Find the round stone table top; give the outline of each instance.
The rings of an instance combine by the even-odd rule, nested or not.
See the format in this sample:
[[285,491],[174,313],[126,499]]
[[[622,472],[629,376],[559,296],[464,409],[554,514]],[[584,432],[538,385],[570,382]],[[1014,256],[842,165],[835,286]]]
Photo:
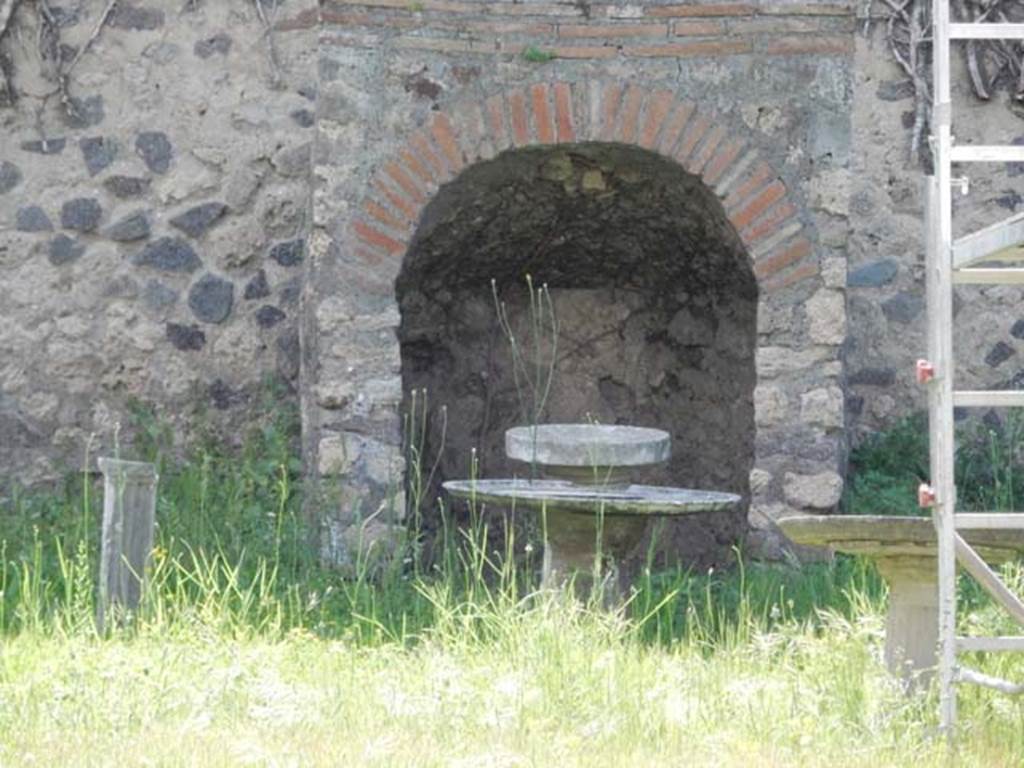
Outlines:
[[[778,519],[778,525],[785,535],[797,544],[812,546],[825,546],[841,552],[879,557],[924,556],[936,556],[936,535],[932,519],[924,516],[812,515],[794,515]],[[986,559],[995,562],[1008,560],[1018,552],[1024,551],[1024,530],[973,530],[960,532],[970,544],[986,554]]]
[[511,459],[546,466],[579,467],[627,467],[657,464],[668,460],[671,452],[670,435],[659,429],[614,425],[584,424],[546,424],[542,425],[510,428],[506,432],[506,454]]
[[594,514],[600,509],[610,515],[673,515],[730,509],[740,502],[740,496],[728,493],[644,485],[603,486],[583,486],[569,482],[558,480],[493,479],[448,481],[443,484],[444,489],[454,496],[478,501],[520,506],[538,510],[544,507],[572,512]]

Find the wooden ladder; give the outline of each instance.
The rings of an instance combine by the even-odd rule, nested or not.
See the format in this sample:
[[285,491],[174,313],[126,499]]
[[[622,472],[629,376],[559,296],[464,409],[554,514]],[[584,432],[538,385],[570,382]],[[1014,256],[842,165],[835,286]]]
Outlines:
[[1024,529],[1024,513],[957,513],[954,467],[954,407],[1024,407],[1024,391],[966,391],[953,389],[953,284],[1024,284],[1024,268],[1007,264],[1024,264],[1024,215],[1018,215],[954,241],[952,237],[952,187],[963,181],[952,177],[952,164],[983,162],[1024,162],[1024,146],[956,146],[951,131],[950,61],[952,40],[1024,39],[1024,24],[996,23],[950,23],[950,0],[933,0],[933,85],[932,144],[936,172],[929,178],[926,197],[928,332],[928,359],[917,362],[918,381],[928,386],[931,485],[923,485],[919,492],[921,506],[931,507],[938,540],[940,725],[949,739],[953,738],[956,721],[956,682],[981,684],[1009,694],[1024,693],[1024,686],[985,675],[957,664],[957,652],[1024,650],[1024,636],[998,637],[961,637],[956,635],[956,573],[957,563],[1023,626],[1024,604],[962,537],[960,531],[972,529]]

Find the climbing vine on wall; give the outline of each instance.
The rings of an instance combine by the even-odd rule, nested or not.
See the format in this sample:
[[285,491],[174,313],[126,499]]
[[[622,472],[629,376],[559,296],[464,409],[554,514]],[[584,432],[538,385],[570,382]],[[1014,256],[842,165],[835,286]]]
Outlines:
[[[892,55],[913,84],[915,97],[915,119],[912,127],[911,156],[920,158],[925,165],[930,165],[930,153],[925,141],[929,124],[932,95],[931,91],[932,69],[931,44],[932,0],[879,0],[887,7],[886,34]],[[989,101],[998,90],[1009,93],[1011,110],[1024,118],[1024,46],[1021,41],[987,40],[962,41],[965,63],[975,97]],[[1024,22],[1024,0],[952,0],[952,19],[965,22]],[[869,5],[867,25],[872,20]]]

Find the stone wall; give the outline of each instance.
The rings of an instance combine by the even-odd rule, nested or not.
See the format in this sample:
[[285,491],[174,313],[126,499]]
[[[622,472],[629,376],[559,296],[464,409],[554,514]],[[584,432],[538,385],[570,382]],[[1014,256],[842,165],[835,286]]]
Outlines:
[[[56,62],[39,54],[51,46],[32,3],[19,3],[3,46],[18,100],[0,108],[0,476],[28,482],[54,478],[64,469],[80,467],[91,435],[93,451],[109,450],[130,398],[148,404],[183,431],[198,407],[231,435],[257,404],[257,388],[267,374],[296,385],[299,365],[298,317],[308,224],[310,151],[317,96],[315,34],[310,31],[276,32],[274,42],[281,82],[270,63],[265,31],[251,4],[238,1],[191,3],[169,1],[121,4],[68,77],[71,108],[65,107],[52,77]],[[65,68],[91,34],[106,2],[53,3],[60,39],[54,44]],[[289,9],[313,8],[316,2],[289,0]]]
[[[424,212],[442,187],[505,150],[618,143],[675,164],[719,202],[759,284],[752,469],[747,478],[753,539],[773,551],[772,519],[788,510],[830,510],[839,498],[847,442],[924,404],[910,369],[925,350],[919,169],[907,159],[909,93],[875,23],[866,36],[852,6],[826,3],[576,3],[461,0],[284,0],[269,7],[271,32],[244,0],[123,0],[81,57],[106,2],[54,4],[59,41],[43,33],[33,4],[20,3],[0,50],[20,98],[0,110],[0,476],[42,481],[81,464],[88,440],[107,447],[130,399],[152,404],[184,434],[194,410],[204,408],[231,435],[256,409],[259,382],[269,374],[289,383],[302,405],[305,455],[327,528],[326,550],[344,560],[346,525],[383,505],[402,506],[400,310],[394,284]],[[972,386],[1021,380],[1020,290],[991,288],[958,292],[962,373]],[[973,179],[971,196],[958,202],[959,226],[987,224],[1021,205],[1019,169],[1010,165]],[[956,84],[969,113],[957,123],[960,135],[990,143],[1018,139],[1018,119],[1003,103],[979,104],[966,95],[964,77]],[[53,73],[74,63],[64,104]]]
[[[857,35],[853,120],[853,155],[851,172],[848,298],[851,333],[847,343],[848,401],[854,441],[926,406],[926,393],[915,383],[914,362],[927,354],[923,224],[923,186],[919,161],[910,157],[910,125],[913,119],[913,97],[904,75],[889,55],[884,38],[884,23],[876,20],[868,35]],[[1024,382],[1024,309],[1021,288],[960,286],[955,291],[955,343],[957,387],[965,389],[1010,386],[1019,389]],[[953,169],[955,174],[970,177],[969,195],[954,194],[954,236],[961,236],[1021,211],[1024,166],[1013,164],[974,164]],[[964,63],[958,53],[953,58],[954,135],[957,141],[981,144],[1009,144],[1024,141],[1020,107],[1011,100],[1004,85],[988,104],[977,99],[970,90]]]

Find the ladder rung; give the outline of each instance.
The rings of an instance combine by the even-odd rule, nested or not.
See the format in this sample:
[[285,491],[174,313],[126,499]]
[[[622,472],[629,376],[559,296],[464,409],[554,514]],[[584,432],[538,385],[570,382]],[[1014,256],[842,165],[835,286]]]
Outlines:
[[953,405],[959,407],[1024,407],[1024,390],[982,390],[978,391],[962,390],[953,392]]
[[1024,24],[1016,23],[998,23],[976,22],[974,23],[953,23],[949,25],[949,39],[1024,39]]
[[952,275],[954,284],[983,284],[990,285],[1019,284],[1024,283],[1024,269],[1020,268],[968,268],[955,270]]
[[989,652],[1003,652],[1024,650],[1024,636],[961,637],[956,638],[957,652],[970,652],[974,651]]
[[1015,257],[1024,257],[1024,252],[1019,250],[1024,246],[1024,212],[1008,218],[955,240],[953,244],[953,262],[954,268],[967,266],[976,261],[999,260]]
[[1012,145],[960,145],[951,147],[949,159],[953,162],[1024,162],[1024,146]]
[[954,527],[959,530],[984,529],[1024,529],[1024,514],[1016,512],[1008,513],[958,513],[954,515]]

